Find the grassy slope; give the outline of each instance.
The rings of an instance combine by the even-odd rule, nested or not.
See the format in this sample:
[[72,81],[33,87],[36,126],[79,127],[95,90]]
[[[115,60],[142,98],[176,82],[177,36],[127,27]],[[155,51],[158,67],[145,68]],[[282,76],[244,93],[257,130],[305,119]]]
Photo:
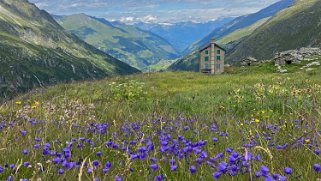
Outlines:
[[[76,149],[78,140],[73,146],[72,157],[76,162],[80,157],[92,161],[96,159],[101,162],[92,174],[87,173],[89,165],[83,168],[83,179],[91,179],[95,177],[111,180],[117,175],[127,179],[133,179],[138,177],[142,180],[151,180],[158,174],[165,173],[167,178],[173,180],[199,180],[201,176],[206,180],[212,180],[212,172],[217,170],[217,163],[213,162],[216,168],[212,168],[204,164],[197,166],[197,174],[190,175],[188,170],[189,166],[195,164],[196,154],[192,153],[185,159],[180,160],[173,156],[159,152],[159,130],[171,134],[175,139],[180,133],[188,140],[196,141],[202,139],[208,142],[203,148],[211,158],[228,147],[234,148],[239,154],[244,154],[243,144],[250,140],[256,142],[255,147],[248,149],[255,156],[260,153],[262,161],[251,161],[252,169],[258,171],[263,163],[274,173],[284,175],[283,170],[285,166],[293,167],[293,175],[287,178],[291,180],[298,176],[304,180],[309,179],[315,180],[319,176],[311,168],[312,164],[320,162],[319,157],[313,154],[317,142],[321,138],[312,131],[320,126],[314,123],[321,115],[316,111],[320,109],[321,96],[320,68],[312,73],[299,72],[297,68],[286,67],[296,69],[296,73],[286,74],[275,74],[267,70],[274,69],[272,65],[266,64],[262,66],[256,66],[243,70],[234,70],[235,74],[211,76],[188,72],[146,74],[114,78],[93,82],[88,82],[54,86],[44,90],[39,90],[16,99],[23,103],[16,106],[13,100],[0,108],[0,113],[5,124],[22,114],[28,117],[33,117],[39,120],[47,120],[46,124],[33,125],[22,119],[17,119],[11,127],[4,126],[0,132],[0,145],[6,145],[4,149],[0,149],[2,154],[7,156],[0,158],[0,164],[29,161],[33,166],[37,163],[42,163],[47,172],[32,172],[37,169],[21,167],[14,178],[25,178],[62,179],[73,180],[79,173],[79,169],[65,170],[65,174],[58,176],[57,170],[64,167],[42,160],[52,160],[52,156],[42,156],[42,150],[32,149],[35,137],[41,138],[41,146],[47,141],[51,143],[51,148],[60,151],[65,147],[66,141],[84,136],[95,142],[94,146],[84,143],[82,150]],[[154,151],[150,152],[148,157],[156,156],[159,169],[151,172],[149,166],[152,162],[148,159],[131,161],[124,152],[105,146],[105,142],[110,139],[121,145],[122,140],[140,140],[141,133],[146,136],[150,134],[155,147]],[[85,128],[92,122],[105,122],[109,124],[107,133],[92,132],[88,133]],[[132,130],[129,137],[122,133],[126,126],[126,120],[137,123],[141,127],[136,131]],[[161,160],[163,156],[176,159],[178,170],[174,172],[169,171],[169,163]],[[295,139],[311,139],[312,149],[308,149],[306,143],[298,148],[294,148]],[[101,173],[106,161],[111,161],[113,165],[111,170],[105,175]],[[234,179],[241,180],[249,180],[250,174],[239,175]],[[266,134],[272,137],[274,146],[268,146],[268,141],[264,138]],[[289,148],[278,150],[275,145],[289,143]],[[0,176],[2,180],[12,172],[6,168]],[[29,155],[22,156],[22,149],[29,149]],[[296,118],[301,120],[299,124],[300,128],[294,128]],[[270,122],[278,127],[273,131],[268,127]],[[229,132],[229,137],[219,136],[220,132]],[[146,143],[129,146],[134,150]],[[214,132],[210,130],[214,124],[220,131]],[[102,151],[103,157],[95,156],[96,151]],[[19,132],[23,130],[27,130],[27,136],[22,136]],[[211,140],[213,136],[219,139],[214,145]],[[228,161],[229,152],[220,161]],[[189,131],[182,131],[185,125],[189,126]],[[232,177],[222,175],[221,181]],[[27,106],[37,105],[34,110]],[[11,117],[7,118],[7,113],[12,113]],[[35,104],[34,100],[39,101],[39,105]],[[66,120],[58,122],[52,120]],[[135,170],[130,173],[129,168]],[[254,122],[258,119],[259,123]]]
[[154,72],[165,71],[169,68],[168,67],[172,65],[176,60],[163,60],[161,61],[156,64],[151,65],[145,68],[143,71],[148,72]]
[[0,59],[1,63],[0,74],[0,102],[4,98],[10,97],[15,93],[29,90],[34,87],[51,84],[59,82],[65,82],[74,80],[97,79],[108,76],[133,73],[139,71],[89,45],[63,30],[51,17],[48,13],[40,10],[35,6],[23,0],[15,1],[7,0],[0,2]]
[[321,25],[320,23],[321,6],[321,2],[316,0],[305,1],[299,0],[292,6],[280,12],[252,34],[239,44],[227,58],[230,61],[237,61],[248,56],[252,56],[261,59],[268,59],[272,57],[276,51],[282,51],[304,47],[315,46],[319,47],[321,44],[321,34],[319,30]]
[[64,28],[73,33],[83,40],[92,45],[133,66],[141,69],[151,64],[157,63],[159,60],[173,58],[176,56],[176,52],[170,44],[161,38],[155,35],[132,26],[128,26],[123,24],[113,25],[103,19],[99,19],[82,14],[78,14],[74,15],[66,16],[57,19],[58,21]]
[[197,72],[199,69],[199,58],[198,51],[195,51],[185,56],[178,59],[168,67],[168,70],[175,71],[193,71]]
[[253,33],[258,27],[262,26],[265,22],[271,18],[272,17],[268,17],[258,21],[250,26],[240,29],[237,30],[231,33],[226,36],[225,36],[218,40],[218,43],[223,44],[227,44],[233,41],[236,41],[245,37]]

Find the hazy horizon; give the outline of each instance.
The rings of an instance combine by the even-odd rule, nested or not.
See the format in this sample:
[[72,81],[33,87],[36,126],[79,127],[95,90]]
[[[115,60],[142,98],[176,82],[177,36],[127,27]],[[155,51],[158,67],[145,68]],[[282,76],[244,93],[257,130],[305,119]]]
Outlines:
[[59,0],[55,1],[45,0],[28,0],[31,2],[36,4],[39,8],[47,11],[52,14],[59,15],[67,15],[83,13],[93,16],[104,18],[111,21],[120,21],[126,23],[142,22],[147,23],[172,23],[192,21],[193,22],[205,22],[218,19],[218,18],[233,17],[254,13],[270,5],[279,1],[280,0],[228,0],[224,1],[220,0],[157,0],[153,1],[147,0],[124,0],[120,1],[112,0],[93,0],[89,2],[84,0]]

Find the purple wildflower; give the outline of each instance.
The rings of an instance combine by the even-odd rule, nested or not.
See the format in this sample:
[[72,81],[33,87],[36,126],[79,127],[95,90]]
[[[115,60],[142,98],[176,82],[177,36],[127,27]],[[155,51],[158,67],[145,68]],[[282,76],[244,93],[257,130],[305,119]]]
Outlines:
[[92,167],[88,167],[87,172],[88,173],[92,173],[93,172],[93,168]]
[[282,181],[286,181],[287,177],[286,176],[282,176],[278,178],[280,179],[278,180]]
[[213,177],[215,180],[219,179],[219,178],[221,174],[220,172],[215,172],[213,173]]
[[13,179],[11,175],[9,176],[8,177],[6,181],[13,181]]
[[99,157],[103,154],[101,153],[103,152],[99,151],[95,153],[97,154],[96,155]]
[[171,165],[171,171],[176,171],[176,170],[178,166],[176,165]]
[[55,158],[51,161],[55,164],[57,164],[62,160],[58,157]]
[[58,174],[62,175],[63,173],[64,175],[64,170],[63,169],[59,169],[58,172]]
[[217,142],[219,140],[215,137],[213,137],[212,140],[213,142]]
[[29,162],[24,162],[23,166],[24,165],[26,167],[30,166],[29,165]]
[[99,165],[99,161],[97,160],[95,160],[92,162],[93,166],[98,167]]
[[225,173],[227,169],[228,164],[225,162],[220,162],[218,168],[219,171],[223,173]]
[[24,149],[23,152],[24,155],[27,155],[28,154],[28,150],[26,149]]
[[261,171],[262,175],[267,176],[269,173],[269,169],[264,165],[261,166]]
[[155,172],[158,168],[158,165],[156,164],[152,164],[150,165],[151,169],[153,169]]
[[292,168],[288,167],[285,167],[284,172],[284,173],[289,175],[292,174]]
[[110,169],[112,167],[112,163],[111,162],[107,162],[105,165],[106,170],[107,169]]
[[24,137],[27,133],[27,131],[23,130],[22,129],[21,133]]
[[122,178],[117,175],[115,177],[115,181],[122,181]]
[[254,175],[258,178],[262,176],[262,173],[260,172],[255,172]]
[[190,166],[189,170],[191,174],[197,173],[196,172],[196,168],[193,164],[192,166]]
[[314,171],[317,172],[321,172],[321,168],[320,164],[314,164],[313,167]]
[[15,164],[10,164],[10,168],[13,169],[15,168]]
[[280,176],[280,175],[276,173],[272,175],[275,180],[278,180]]
[[155,177],[155,181],[162,181],[163,179],[162,180],[162,175],[158,175]]

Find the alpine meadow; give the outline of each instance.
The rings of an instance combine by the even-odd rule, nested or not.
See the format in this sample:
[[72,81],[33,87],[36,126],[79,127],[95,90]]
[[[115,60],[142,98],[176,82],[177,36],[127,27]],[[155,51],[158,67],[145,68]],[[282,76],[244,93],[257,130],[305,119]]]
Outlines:
[[13,181],[45,181],[49,180],[66,181],[135,181],[179,181],[184,180],[261,181],[316,181],[321,179],[321,30],[321,0],[234,0],[192,1],[188,0],[156,1],[68,0],[0,0],[0,180]]

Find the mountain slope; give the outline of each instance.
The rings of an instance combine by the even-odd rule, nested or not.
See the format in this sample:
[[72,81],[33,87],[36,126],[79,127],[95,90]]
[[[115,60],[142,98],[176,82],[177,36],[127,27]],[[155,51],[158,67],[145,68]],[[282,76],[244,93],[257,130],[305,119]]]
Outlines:
[[223,44],[227,44],[231,42],[239,40],[253,33],[256,29],[260,27],[272,17],[268,17],[263,19],[262,19],[251,25],[241,29],[236,30],[233,32],[225,36],[218,40],[218,43]]
[[168,67],[168,70],[171,71],[195,71],[195,72],[199,71],[199,55],[198,51],[195,51],[178,59]]
[[214,31],[199,41],[194,43],[186,50],[185,49],[185,53],[188,53],[193,51],[205,45],[210,39],[214,38],[218,39],[223,37],[235,31],[236,30],[244,28],[249,26],[257,22],[258,21],[268,17],[273,16],[277,13],[285,8],[286,8],[292,4],[293,4],[294,0],[282,0],[278,2],[261,10],[256,13],[239,17],[222,27],[214,30]]
[[0,5],[0,99],[9,97],[15,93],[29,90],[36,86],[41,86],[61,82],[76,80],[93,79],[102,78],[107,76],[132,73],[139,71],[85,43],[69,33],[56,23],[48,13],[40,10],[34,5],[25,0],[1,0]]
[[176,58],[176,52],[172,46],[165,40],[151,33],[139,29],[133,26],[117,23],[119,24],[112,24],[106,20],[88,16],[84,14],[77,14],[68,16],[60,17],[56,17],[56,21],[67,30],[71,32],[86,42],[115,57],[133,66],[141,69],[151,64],[154,64],[163,59],[169,59]]
[[302,47],[321,47],[321,0],[310,0],[308,1],[298,0],[294,5],[280,12],[243,41],[228,55],[227,59],[230,61],[238,61],[243,58],[249,56],[253,56],[259,59],[269,59],[273,57],[274,53],[286,50],[295,49]]
[[170,43],[181,53],[191,44],[207,35],[215,29],[220,27],[233,20],[235,18],[222,18],[214,21],[204,22],[205,23],[189,22],[181,22],[173,24],[166,23],[161,24],[143,23],[138,23],[134,25],[142,29],[152,32],[157,35],[162,37],[165,39]]

